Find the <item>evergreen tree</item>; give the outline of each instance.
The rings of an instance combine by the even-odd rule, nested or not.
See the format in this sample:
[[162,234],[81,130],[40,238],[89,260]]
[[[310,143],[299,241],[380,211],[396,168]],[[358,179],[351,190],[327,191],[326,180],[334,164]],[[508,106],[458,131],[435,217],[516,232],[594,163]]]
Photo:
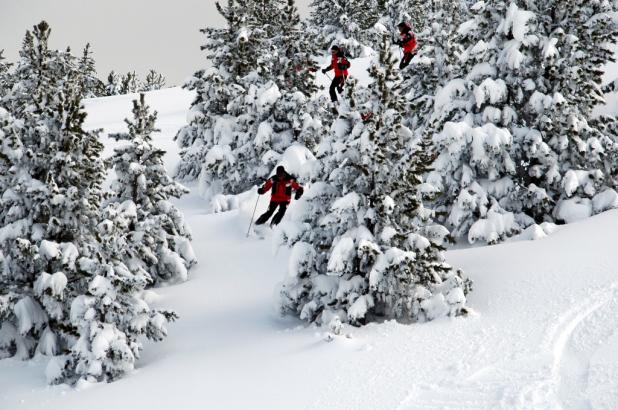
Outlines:
[[[513,40],[501,28],[505,4],[501,1],[489,1],[484,3],[479,2],[472,9],[476,12],[471,20],[463,23],[458,30],[459,35],[455,40],[465,48],[454,76],[439,86],[430,102],[430,113],[424,120],[423,130],[432,136],[440,154],[434,164],[435,170],[429,174],[428,181],[436,186],[443,194],[438,201],[447,215],[445,221],[456,237],[466,236],[470,242],[477,241],[495,242],[520,231],[522,226],[530,223],[524,215],[509,212],[510,206],[509,202],[516,188],[514,181],[516,166],[511,154],[513,141],[509,126],[517,115],[512,99],[511,85],[522,81],[516,71],[525,64],[519,59]],[[519,47],[533,47],[535,39],[525,31],[516,40]],[[441,70],[450,69],[451,63],[443,60],[439,66]],[[518,16],[525,20],[526,13]],[[436,48],[443,55],[443,50]]]
[[[474,4],[471,8],[471,18],[460,25],[457,37],[444,36],[435,30],[444,19],[440,16],[430,24],[433,34],[420,52],[421,57],[409,72],[410,95],[412,114],[409,125],[432,136],[441,151],[427,180],[444,192],[438,203],[448,215],[446,220],[456,236],[467,236],[469,240],[498,241],[535,222],[553,221],[568,222],[618,205],[618,197],[614,189],[616,147],[614,118],[593,119],[591,110],[602,101],[601,78],[603,65],[613,59],[610,47],[616,40],[616,26],[608,15],[613,9],[611,3],[603,1],[510,1],[491,0]],[[425,71],[423,57],[428,57],[434,67]],[[450,56],[460,56],[460,64]]]
[[[42,21],[26,37],[14,75],[16,83],[7,105],[18,124],[11,139],[3,140],[3,157],[11,161],[8,175],[3,177],[0,196],[0,251],[2,262],[0,277],[0,356],[30,357],[36,352],[49,355],[62,355],[50,363],[47,374],[50,382],[74,382],[81,378],[92,380],[112,380],[133,367],[141,346],[140,336],[146,336],[158,341],[165,333],[165,322],[174,318],[172,313],[150,309],[139,293],[149,282],[148,276],[127,266],[115,256],[114,238],[106,237],[104,228],[109,222],[100,220],[101,187],[106,173],[101,154],[103,148],[97,132],[82,129],[86,114],[82,110],[79,76],[66,52],[59,52],[48,48],[50,27]],[[6,155],[9,142],[14,150]]]
[[218,10],[228,23],[225,29],[208,28],[203,30],[209,40],[204,48],[213,65],[212,69],[197,72],[186,86],[198,93],[191,109],[189,125],[178,132],[177,139],[182,149],[178,176],[184,179],[200,179],[203,194],[211,198],[221,193],[236,194],[246,191],[268,176],[287,148],[295,144],[302,144],[308,147],[314,146],[318,138],[321,124],[317,119],[321,109],[306,93],[313,92],[312,75],[304,79],[294,71],[308,57],[294,51],[303,43],[285,43],[302,38],[296,8],[289,0],[251,1],[240,3],[230,0],[225,8],[218,4]]
[[[13,114],[18,116],[28,111],[33,111],[39,109],[35,104],[39,101],[46,101],[52,97],[43,95],[32,96],[28,93],[34,90],[39,93],[49,91],[43,87],[36,87],[35,80],[45,85],[58,86],[68,70],[60,67],[55,63],[59,61],[59,52],[50,50],[47,45],[49,30],[48,24],[43,22],[33,28],[33,32],[27,31],[22,43],[22,47],[19,53],[20,58],[13,72],[14,88],[2,97],[3,106]],[[34,32],[38,41],[36,48],[33,33]]]
[[140,90],[141,92],[145,92],[159,90],[164,88],[166,84],[166,78],[161,74],[156,72],[155,70],[151,69],[148,73],[143,84],[141,85]]
[[[435,7],[435,3],[440,0],[425,1],[421,0],[377,0],[378,9],[381,17],[380,22],[388,32],[397,34],[397,25],[404,21],[411,22],[414,31],[421,33],[427,26],[427,19],[430,13],[432,6]],[[449,3],[456,3],[457,1],[449,1]]]
[[465,18],[465,11],[460,2],[443,1],[433,0],[431,10],[426,19],[426,28],[420,35],[424,39],[420,42],[417,53],[419,58],[412,60],[410,68],[401,73],[404,77],[404,88],[407,92],[409,117],[407,119],[408,125],[419,135],[441,126],[450,113],[446,109],[441,117],[432,116],[434,112],[434,105],[438,91],[453,79],[458,78],[461,74],[461,65],[458,57],[463,54],[463,48],[456,39],[458,26]]
[[105,85],[105,95],[110,96],[116,95],[120,94],[120,88],[121,88],[119,75],[112,71],[108,75],[107,79],[107,83]]
[[307,34],[307,26],[302,22],[294,0],[288,0],[277,17],[281,20],[277,24],[280,28],[280,34],[273,39],[274,46],[277,51],[278,61],[273,64],[273,69],[277,70],[277,83],[280,88],[287,91],[298,91],[308,98],[318,91],[315,79],[315,73],[318,68],[313,57],[318,54],[316,47]]
[[2,100],[2,96],[10,89],[11,85],[11,81],[9,75],[9,70],[12,64],[5,61],[6,60],[2,55],[4,50],[0,50],[0,101]]
[[165,151],[156,148],[153,144],[151,134],[158,131],[155,127],[156,112],[151,114],[145,100],[144,94],[140,94],[140,99],[133,102],[133,121],[127,120],[128,133],[110,135],[117,140],[130,142],[116,149],[114,155],[111,159],[116,176],[112,186],[114,195],[112,208],[134,208],[136,216],[129,229],[124,250],[127,255],[127,264],[133,264],[152,275],[154,280],[187,280],[187,270],[197,262],[190,243],[191,235],[183,219],[182,213],[170,202],[170,198],[179,198],[189,191],[171,179],[165,169],[163,159]]
[[[411,130],[402,124],[405,105],[396,62],[385,40],[377,62],[369,70],[373,82],[368,89],[360,89],[355,98],[361,110],[340,117],[333,127],[332,135],[321,147],[322,183],[314,184],[306,195],[310,203],[306,208],[310,211],[301,222],[308,228],[294,246],[290,263],[290,277],[281,287],[281,311],[298,315],[303,319],[324,324],[341,321],[357,325],[380,317],[424,321],[444,315],[456,315],[465,311],[465,294],[469,289],[469,282],[445,263],[442,245],[448,233],[445,228],[432,223],[433,212],[423,207],[423,193],[435,192],[423,183],[422,177],[433,160],[428,142],[419,144],[413,140]],[[360,115],[362,111],[374,113],[369,117]]]
[[80,78],[80,82],[84,98],[92,98],[105,95],[105,86],[102,81],[98,79],[96,72],[95,63],[89,43],[87,43],[78,62],[78,70]]
[[[598,105],[603,103],[601,84],[604,64],[615,61],[613,50],[618,34],[618,27],[611,16],[615,11],[613,2],[604,1],[556,0],[548,2],[535,2],[528,5],[534,15],[526,27],[537,36],[542,53],[529,52],[529,78],[519,92],[521,114],[513,132],[518,136],[517,153],[520,168],[518,174],[522,188],[517,205],[538,222],[546,221],[569,222],[618,206],[618,194],[613,190],[616,186],[616,135],[613,131],[616,127],[616,119],[607,117],[599,119],[593,118],[592,111]],[[517,6],[511,5],[509,13]],[[513,24],[512,32],[518,28]]]
[[362,57],[372,54],[375,37],[375,26],[380,17],[378,5],[378,0],[363,1],[359,0],[313,0],[311,4],[312,10],[309,22],[309,35],[320,49],[326,51],[334,44],[341,46],[353,57]]
[[139,82],[137,76],[135,72],[128,72],[120,79],[120,83],[119,94],[125,95],[126,94],[134,93],[138,92],[139,86]]

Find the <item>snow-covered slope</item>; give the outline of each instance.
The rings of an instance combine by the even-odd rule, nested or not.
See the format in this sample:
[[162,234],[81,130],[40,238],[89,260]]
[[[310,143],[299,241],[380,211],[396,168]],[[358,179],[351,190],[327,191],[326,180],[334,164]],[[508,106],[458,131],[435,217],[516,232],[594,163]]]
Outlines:
[[[173,139],[177,131],[186,121],[187,110],[196,95],[178,87],[148,93],[146,101],[149,106],[158,113],[157,127],[162,131],[154,137],[154,141],[157,146],[167,151],[165,160],[168,171],[172,172],[179,161],[178,150]],[[113,153],[114,141],[106,138],[107,134],[127,131],[124,118],[131,117],[132,101],[138,98],[138,94],[131,94],[84,100],[84,105],[88,113],[85,125],[87,129],[104,129],[103,137],[105,145],[104,156],[109,156]]]
[[[194,247],[200,261],[185,284],[157,290],[157,304],[176,309],[182,319],[170,327],[169,339],[160,344],[148,344],[136,372],[115,383],[90,386],[76,391],[65,386],[47,387],[44,376],[45,357],[25,363],[11,359],[0,361],[0,410],[29,409],[247,409],[589,409],[618,409],[618,251],[618,211],[607,212],[589,220],[563,227],[549,237],[538,241],[513,242],[497,246],[453,251],[448,254],[449,262],[464,269],[476,284],[468,302],[474,313],[468,317],[409,326],[392,322],[346,329],[347,336],[338,336],[331,342],[325,341],[326,329],[307,327],[291,319],[279,319],[273,306],[275,284],[286,274],[288,250],[273,250],[270,241],[244,237],[255,197],[250,195],[238,211],[212,215],[206,214],[205,205],[195,193],[178,202],[194,232]],[[176,88],[148,94],[147,101],[160,112],[159,125],[162,131],[155,141],[168,151],[168,169],[172,169],[179,158],[172,137],[183,123],[192,95]],[[121,119],[129,113],[131,97],[124,96],[87,101],[88,126],[114,132],[123,128]]]

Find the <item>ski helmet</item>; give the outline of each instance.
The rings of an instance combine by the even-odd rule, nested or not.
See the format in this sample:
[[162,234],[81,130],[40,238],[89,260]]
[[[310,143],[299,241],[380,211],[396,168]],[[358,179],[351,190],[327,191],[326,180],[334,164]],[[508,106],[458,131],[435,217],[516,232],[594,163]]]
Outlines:
[[330,52],[336,52],[340,51],[340,50],[339,46],[335,45],[332,45],[330,50],[332,51]]
[[406,31],[410,31],[412,30],[412,26],[410,22],[404,21],[398,24],[398,28],[403,30]]

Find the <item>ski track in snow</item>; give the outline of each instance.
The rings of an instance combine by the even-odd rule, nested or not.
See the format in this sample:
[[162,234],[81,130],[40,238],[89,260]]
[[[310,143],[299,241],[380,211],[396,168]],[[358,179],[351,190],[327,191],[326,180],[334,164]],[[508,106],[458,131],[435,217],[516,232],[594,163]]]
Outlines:
[[[554,357],[552,376],[553,381],[558,385],[556,390],[561,405],[566,409],[572,408],[589,409],[591,406],[587,397],[588,379],[591,358],[600,345],[610,337],[607,331],[618,327],[618,315],[616,315],[618,302],[618,283],[613,283],[608,289],[600,291],[589,298],[580,305],[564,314],[558,326],[551,332]],[[598,327],[598,321],[604,322],[604,326]]]
[[[618,283],[613,283],[609,289],[602,291],[585,302],[586,304],[566,315],[567,319],[555,339],[555,360],[554,375],[559,381],[558,393],[561,404],[566,409],[593,409],[589,389],[595,382],[590,380],[591,368],[591,362],[600,349],[605,346],[618,329]],[[616,384],[614,387],[618,390],[618,379],[614,379]]]
[[[614,249],[618,240],[618,211],[609,212],[584,222],[566,226],[548,238],[534,242],[515,242],[497,246],[449,251],[448,261],[464,270],[476,283],[468,301],[474,312],[467,318],[446,318],[420,325],[404,325],[392,322],[345,329],[344,335],[325,341],[328,331],[278,317],[273,308],[274,286],[285,273],[288,250],[273,251],[269,241],[245,237],[253,202],[237,211],[214,215],[206,214],[201,200],[194,192],[178,202],[194,232],[194,245],[199,261],[186,283],[155,290],[161,296],[156,305],[176,309],[181,319],[170,326],[168,339],[162,343],[147,343],[136,371],[116,383],[93,386],[77,391],[64,386],[46,387],[44,376],[45,358],[23,363],[12,359],[0,361],[0,409],[90,410],[183,408],[192,409],[422,410],[427,409],[543,409],[618,409],[618,255]],[[166,165],[171,172],[179,158],[173,138],[194,95],[177,88],[147,94],[147,102],[160,113],[155,143],[167,150]],[[130,113],[132,95],[86,101],[89,128],[104,127],[106,133],[125,130],[122,118]],[[104,137],[107,156],[116,143]]]

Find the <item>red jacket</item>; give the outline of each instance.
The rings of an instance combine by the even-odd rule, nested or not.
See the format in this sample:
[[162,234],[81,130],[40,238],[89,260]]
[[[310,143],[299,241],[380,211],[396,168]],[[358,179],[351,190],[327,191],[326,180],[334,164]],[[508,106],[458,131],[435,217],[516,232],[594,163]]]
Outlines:
[[345,56],[333,56],[331,62],[330,66],[327,67],[326,70],[327,71],[334,69],[335,77],[348,77],[348,69],[351,65],[349,61],[347,60]]
[[260,190],[260,194],[263,194],[270,190],[272,191],[271,198],[271,202],[282,203],[290,203],[292,196],[292,190],[297,191],[297,200],[301,194],[302,196],[303,189],[293,177],[288,175],[281,180],[276,176],[269,178]]
[[408,31],[408,32],[400,34],[401,39],[399,43],[403,49],[404,53],[411,53],[415,50],[417,46],[417,42],[416,37],[414,33],[410,31]]

